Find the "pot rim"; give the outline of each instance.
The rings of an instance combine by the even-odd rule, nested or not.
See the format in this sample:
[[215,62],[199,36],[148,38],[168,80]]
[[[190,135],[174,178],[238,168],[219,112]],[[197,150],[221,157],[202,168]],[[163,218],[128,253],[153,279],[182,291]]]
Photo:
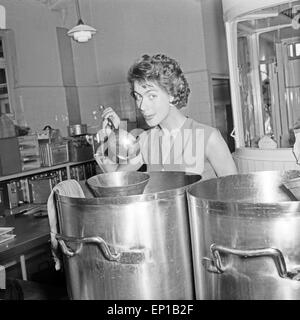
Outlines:
[[202,208],[205,213],[231,216],[238,217],[256,217],[263,218],[272,216],[273,217],[281,215],[288,216],[300,216],[300,201],[292,200],[272,201],[266,202],[268,201],[253,201],[246,199],[244,200],[240,199],[235,201],[233,200],[222,200],[208,196],[200,196],[197,193],[197,185],[201,185],[201,189],[205,190],[205,186],[210,184],[214,180],[214,185],[216,190],[221,180],[228,179],[228,180],[233,179],[237,176],[264,178],[269,174],[283,179],[279,180],[283,183],[291,179],[300,177],[300,170],[287,170],[285,171],[262,171],[243,174],[231,175],[209,180],[196,182],[187,189],[187,196],[191,207],[196,206],[194,207]]
[[[185,175],[189,175],[193,177],[196,181],[177,188],[164,190],[156,192],[147,192],[142,194],[136,195],[119,196],[117,197],[114,196],[110,197],[78,198],[65,196],[58,194],[58,201],[72,205],[88,205],[92,206],[105,205],[124,205],[133,203],[138,202],[143,202],[154,201],[159,200],[170,199],[175,197],[186,193],[186,189],[196,183],[201,179],[201,175],[191,173],[183,172],[169,171],[175,173],[181,173]],[[150,181],[151,179],[151,172],[144,172],[150,175]],[[152,173],[162,173],[157,171]],[[163,172],[168,174],[168,170]]]

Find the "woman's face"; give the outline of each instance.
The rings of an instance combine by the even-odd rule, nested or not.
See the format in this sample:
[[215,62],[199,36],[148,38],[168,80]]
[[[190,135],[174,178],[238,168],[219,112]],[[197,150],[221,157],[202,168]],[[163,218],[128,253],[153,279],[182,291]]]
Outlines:
[[142,83],[134,82],[134,90],[133,94],[136,101],[137,106],[140,110],[147,124],[152,127],[157,125],[161,123],[167,116],[169,112],[170,108],[170,102],[171,97],[165,90],[161,89],[158,85],[153,82]]

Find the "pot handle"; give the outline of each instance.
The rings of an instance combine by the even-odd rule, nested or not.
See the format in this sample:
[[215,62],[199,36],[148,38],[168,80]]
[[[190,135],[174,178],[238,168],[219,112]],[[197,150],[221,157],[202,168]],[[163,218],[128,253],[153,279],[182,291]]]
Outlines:
[[[60,234],[56,234],[56,238],[61,248],[63,253],[69,258],[73,257],[77,255],[82,251],[83,245],[88,243],[97,245],[101,251],[103,255],[107,260],[117,262],[124,264],[138,264],[143,262],[147,257],[145,249],[132,249],[128,251],[122,251],[114,254],[106,242],[106,241],[99,236],[85,237],[81,238],[65,236]],[[79,245],[75,251],[68,246],[67,245],[68,242],[72,242]],[[113,251],[116,252],[115,248]]]
[[223,264],[219,253],[226,254],[230,254],[238,256],[242,258],[263,257],[271,257],[275,264],[277,270],[280,277],[284,278],[288,278],[299,281],[300,269],[298,268],[290,272],[288,272],[283,254],[279,249],[270,247],[265,248],[251,249],[244,250],[242,249],[230,248],[215,244],[211,244],[210,248],[212,259],[205,257],[201,260],[203,265],[207,271],[220,274],[225,272],[226,268]]

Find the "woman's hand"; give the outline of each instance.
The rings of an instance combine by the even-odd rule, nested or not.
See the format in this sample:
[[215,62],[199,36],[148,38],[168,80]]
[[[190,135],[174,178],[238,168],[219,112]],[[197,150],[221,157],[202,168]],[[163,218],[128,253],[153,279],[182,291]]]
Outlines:
[[[107,135],[108,136],[109,136],[113,129],[118,129],[121,121],[119,116],[117,114],[111,107],[106,107],[108,108],[105,108],[101,115],[103,120],[102,128],[104,129]],[[113,124],[114,128],[111,127],[111,123]]]

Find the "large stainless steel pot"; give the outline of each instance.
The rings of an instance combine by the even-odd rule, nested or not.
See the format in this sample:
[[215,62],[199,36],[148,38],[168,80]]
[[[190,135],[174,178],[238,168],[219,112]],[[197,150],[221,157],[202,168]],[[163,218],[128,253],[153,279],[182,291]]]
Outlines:
[[142,195],[137,195],[102,198],[72,198],[56,194],[59,219],[60,233],[57,237],[64,252],[64,264],[66,273],[69,296],[73,299],[190,299],[195,298],[192,264],[192,258],[188,220],[188,208],[186,194],[186,187],[193,183],[200,180],[200,175],[189,175],[183,172],[149,172],[150,179]]
[[290,194],[282,187],[282,183],[296,177],[300,177],[300,171],[288,171],[284,172],[272,171],[265,171],[251,174],[235,175],[199,182],[187,190],[188,197],[196,293],[196,299],[300,299],[300,234],[300,201],[291,201]]

